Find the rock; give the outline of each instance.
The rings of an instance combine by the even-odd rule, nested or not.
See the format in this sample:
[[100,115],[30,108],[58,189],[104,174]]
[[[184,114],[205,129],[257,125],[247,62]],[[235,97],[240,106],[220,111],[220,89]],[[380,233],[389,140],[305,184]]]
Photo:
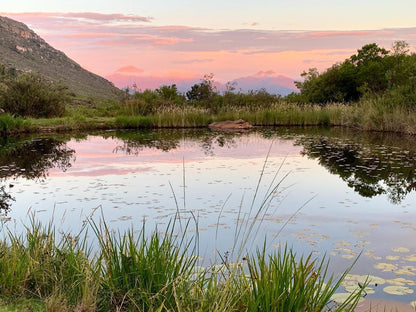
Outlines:
[[215,122],[208,125],[208,126],[211,130],[230,131],[237,131],[248,130],[254,127],[249,123],[245,121],[240,119],[241,120],[231,121],[227,121]]

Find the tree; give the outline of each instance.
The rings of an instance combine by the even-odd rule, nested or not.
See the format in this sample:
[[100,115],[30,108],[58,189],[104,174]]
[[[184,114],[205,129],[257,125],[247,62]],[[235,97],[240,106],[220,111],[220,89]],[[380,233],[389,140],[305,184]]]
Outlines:
[[203,79],[199,84],[195,84],[192,86],[190,91],[186,92],[186,96],[189,101],[207,102],[208,101],[212,99],[215,93],[215,87],[213,83],[213,79],[214,75],[212,73],[208,75],[204,75]]
[[391,52],[385,49],[380,47],[375,43],[365,45],[354,54],[343,62],[334,65],[320,74],[315,67],[300,75],[305,79],[295,84],[302,93],[298,96],[292,96],[293,99],[298,99],[302,102],[317,103],[323,104],[334,101],[339,102],[347,102],[359,100],[365,94],[369,94],[381,96],[400,86],[400,91],[407,90],[406,94],[414,92],[414,82],[416,79],[416,56],[413,54],[409,55],[409,49],[408,44],[404,41],[398,41],[394,43]]

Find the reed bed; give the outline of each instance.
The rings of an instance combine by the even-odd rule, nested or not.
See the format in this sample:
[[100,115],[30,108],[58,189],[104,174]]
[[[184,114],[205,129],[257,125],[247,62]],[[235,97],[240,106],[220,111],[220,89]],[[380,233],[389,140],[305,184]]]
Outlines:
[[13,117],[6,114],[0,115],[0,129],[1,135],[23,132],[84,130],[121,128],[134,129],[165,128],[190,128],[207,127],[211,122],[242,119],[256,126],[342,126],[367,131],[376,131],[397,132],[409,134],[416,134],[416,110],[402,105],[389,105],[384,98],[368,97],[354,103],[328,103],[324,105],[290,103],[283,99],[276,99],[272,102],[246,105],[229,104],[225,105],[201,106],[185,103],[179,104],[162,102],[155,106],[148,104],[144,105],[142,101],[136,101],[104,106],[67,109],[67,116],[56,118],[40,119]]

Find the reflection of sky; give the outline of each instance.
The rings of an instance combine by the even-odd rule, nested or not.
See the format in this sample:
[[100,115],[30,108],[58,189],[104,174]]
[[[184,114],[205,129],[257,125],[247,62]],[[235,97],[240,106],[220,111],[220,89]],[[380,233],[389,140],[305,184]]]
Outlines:
[[[182,141],[177,149],[166,152],[152,148],[144,148],[136,155],[126,155],[121,152],[115,153],[116,146],[122,144],[121,140],[90,137],[85,141],[70,141],[67,146],[76,150],[76,160],[65,173],[53,168],[45,182],[36,182],[16,179],[12,195],[17,198],[10,215],[14,219],[27,221],[27,210],[35,211],[42,221],[49,220],[53,214],[59,227],[65,230],[79,230],[82,220],[95,211],[96,219],[101,215],[94,209],[99,207],[110,226],[122,230],[132,227],[139,230],[144,217],[151,224],[158,223],[162,228],[179,209],[183,217],[191,217],[188,211],[192,211],[199,224],[201,254],[208,259],[215,248],[224,253],[233,247],[237,215],[248,216],[271,142],[256,135],[236,138],[233,145],[226,147],[213,146],[211,153],[207,155],[197,141]],[[264,217],[255,240],[258,244],[266,237],[271,247],[286,241],[300,253],[316,252],[331,258],[331,269],[338,271],[346,268],[362,252],[354,271],[359,274],[371,274],[388,278],[402,277],[415,282],[416,270],[412,261],[406,261],[405,257],[416,253],[416,244],[414,237],[416,220],[414,212],[415,194],[411,194],[399,205],[390,204],[384,195],[364,199],[352,190],[338,176],[332,175],[315,161],[299,155],[302,147],[294,147],[290,140],[274,140],[259,186],[253,211],[257,210],[270,185],[274,185],[284,178]],[[406,275],[383,271],[373,268],[379,262],[391,263],[408,271]],[[380,287],[374,296],[383,296],[389,299],[409,301],[411,295],[400,297],[384,294]],[[408,248],[407,253],[399,253],[392,250],[400,246]],[[389,260],[388,256],[399,256],[396,261]]]

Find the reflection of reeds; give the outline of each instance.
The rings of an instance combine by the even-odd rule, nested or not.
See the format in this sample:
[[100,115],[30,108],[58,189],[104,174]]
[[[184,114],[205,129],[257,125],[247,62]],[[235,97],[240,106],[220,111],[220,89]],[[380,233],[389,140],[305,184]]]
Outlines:
[[[198,230],[198,221],[196,217],[189,219],[184,225],[179,206],[176,214],[162,234],[156,229],[147,235],[144,223],[138,235],[133,229],[117,233],[110,230],[104,221],[97,223],[90,218],[79,235],[57,234],[51,222],[45,227],[33,218],[31,223],[22,235],[15,235],[9,231],[7,236],[0,241],[0,299],[12,304],[20,298],[30,299],[51,311],[330,311],[352,311],[361,295],[360,290],[350,295],[343,304],[335,305],[330,299],[339,286],[349,269],[337,280],[327,274],[328,265],[311,257],[296,257],[292,250],[285,248],[267,255],[265,240],[262,248],[253,253],[246,246],[257,235],[256,227],[261,225],[265,214],[282,180],[275,186],[271,186],[262,199],[257,189],[254,196],[250,211],[237,226],[233,251],[220,256],[220,261],[205,267],[199,266],[198,234],[189,234],[188,228],[193,221]],[[87,243],[87,227],[92,229],[98,244],[93,255]],[[257,201],[260,201],[260,208],[255,208]],[[263,176],[263,172],[258,182],[259,187]]]

